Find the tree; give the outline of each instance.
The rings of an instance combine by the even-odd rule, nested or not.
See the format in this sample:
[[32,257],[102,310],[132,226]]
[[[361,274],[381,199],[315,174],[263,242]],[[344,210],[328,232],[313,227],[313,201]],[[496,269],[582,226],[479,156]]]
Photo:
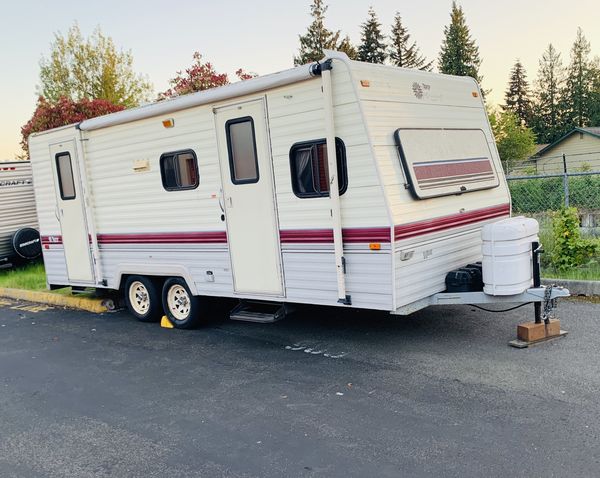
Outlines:
[[21,129],[22,140],[21,145],[28,157],[28,139],[29,135],[36,132],[40,132],[70,124],[77,123],[87,119],[119,111],[126,108],[122,105],[115,105],[104,99],[98,99],[90,100],[85,98],[75,101],[64,96],[54,103],[52,103],[40,95],[37,104],[36,109],[32,117]]
[[358,52],[355,46],[351,43],[350,38],[346,35],[337,47],[337,50],[346,53],[348,57],[352,60],[358,60]]
[[591,101],[590,124],[594,126],[600,126],[600,57],[595,57],[592,64],[592,73],[593,79],[592,88]]
[[60,32],[56,33],[49,58],[43,58],[40,62],[40,80],[39,93],[51,103],[58,103],[63,96],[75,102],[85,99],[102,99],[114,104],[129,107],[135,106],[148,99],[153,88],[146,79],[133,71],[133,57],[130,51],[118,51],[111,38],[103,35],[98,26],[89,38],[84,38],[77,24],[73,24],[65,37]]
[[564,88],[565,70],[563,66],[560,53],[558,53],[552,44],[549,44],[542,57],[539,61],[539,66],[535,91],[536,91],[533,103],[533,110],[532,127],[540,143],[551,143],[558,139],[562,134],[563,129],[561,124],[562,120],[561,113],[561,107],[562,103],[561,96]]
[[565,128],[569,129],[576,126],[580,127],[589,125],[592,103],[592,89],[594,81],[594,72],[589,57],[591,49],[589,41],[585,37],[581,28],[578,28],[577,35],[571,50],[571,58],[567,73],[563,97],[563,104],[565,119]]
[[532,130],[521,123],[515,113],[508,111],[490,111],[489,118],[496,142],[500,158],[507,173],[511,171],[515,164],[529,157],[535,150],[535,136]]
[[384,39],[384,36],[381,31],[381,24],[378,19],[373,7],[370,7],[368,13],[368,18],[366,22],[361,25],[362,30],[361,37],[361,43],[358,49],[358,58],[360,61],[383,64],[387,56],[386,47]]
[[479,68],[481,64],[478,47],[471,36],[462,7],[457,5],[456,1],[453,1],[451,12],[451,23],[444,28],[444,38],[438,60],[438,68],[441,73],[463,76],[471,76],[481,84],[482,78],[479,73]]
[[[191,66],[183,71],[177,71],[175,78],[169,80],[170,88],[164,92],[158,94],[158,100],[162,100],[168,98],[205,90],[226,85],[230,83],[227,73],[218,73],[210,62],[203,62],[201,54],[197,51],[193,53],[193,62]],[[241,67],[235,73],[239,80],[243,81],[255,77],[257,74],[245,72]]]
[[518,58],[511,72],[508,88],[505,94],[505,105],[502,106],[503,110],[514,112],[521,122],[529,126],[532,118],[532,108],[529,88],[529,84],[527,80],[526,71]]
[[393,64],[400,67],[418,69],[427,71],[431,71],[433,62],[428,62],[426,58],[421,53],[415,42],[411,43],[409,31],[403,26],[400,13],[396,12],[391,32],[391,42],[389,50],[389,58]]
[[340,35],[340,31],[334,32],[327,29],[324,24],[325,14],[328,7],[323,2],[323,0],[314,0],[310,8],[313,21],[309,26],[305,35],[299,35],[300,47],[298,56],[294,57],[294,65],[300,65],[323,59],[324,55],[323,49],[337,49]]

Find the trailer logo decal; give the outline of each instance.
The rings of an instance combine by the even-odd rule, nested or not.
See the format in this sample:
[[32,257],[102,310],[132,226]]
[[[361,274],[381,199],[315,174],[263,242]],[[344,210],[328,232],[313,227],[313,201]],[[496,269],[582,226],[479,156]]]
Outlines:
[[16,179],[14,180],[4,180],[0,181],[0,187],[7,187],[22,186],[31,185],[33,180],[29,179]]
[[412,90],[416,98],[421,99],[425,98],[423,97],[428,97],[431,89],[431,85],[423,83],[413,82],[412,86]]

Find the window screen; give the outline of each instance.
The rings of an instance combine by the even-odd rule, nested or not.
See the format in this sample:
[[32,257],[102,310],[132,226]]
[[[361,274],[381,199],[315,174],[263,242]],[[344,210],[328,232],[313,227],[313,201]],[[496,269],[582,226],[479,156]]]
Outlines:
[[70,154],[66,152],[57,154],[55,158],[56,162],[59,187],[62,200],[71,200],[76,198],[76,194]]
[[160,159],[160,163],[161,175],[164,188],[169,191],[195,189],[199,184],[199,176],[196,156],[192,150],[175,152],[163,154]]
[[394,133],[404,171],[412,193],[418,199],[466,193],[472,191],[497,187],[499,182],[486,136],[481,129],[399,129]]
[[[290,160],[292,184],[292,188],[296,196],[303,198],[318,197],[329,197],[329,176],[327,154],[326,139],[310,141],[294,144],[290,151]],[[347,190],[347,175],[345,151],[345,147],[342,139],[336,138],[336,152],[338,171],[338,180],[340,195]]]
[[227,142],[232,183],[237,184],[257,183],[259,177],[255,136],[253,119],[250,117],[244,117],[226,121],[226,128]]

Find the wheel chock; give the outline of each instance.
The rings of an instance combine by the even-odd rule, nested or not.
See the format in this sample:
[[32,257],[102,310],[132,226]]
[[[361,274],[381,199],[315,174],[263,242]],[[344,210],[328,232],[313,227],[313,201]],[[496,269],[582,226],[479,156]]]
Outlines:
[[548,324],[541,322],[542,323],[528,322],[517,326],[517,339],[509,342],[509,345],[516,348],[527,348],[527,347],[566,336],[568,332],[560,329],[560,320],[556,319],[551,319]]
[[161,318],[160,325],[163,328],[172,329],[174,328],[173,324],[169,321],[166,315]]

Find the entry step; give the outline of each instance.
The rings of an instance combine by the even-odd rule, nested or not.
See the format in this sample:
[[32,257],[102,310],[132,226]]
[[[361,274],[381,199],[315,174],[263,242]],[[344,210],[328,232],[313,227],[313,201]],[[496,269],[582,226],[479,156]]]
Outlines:
[[286,314],[285,305],[280,303],[244,300],[230,312],[230,319],[234,320],[261,323],[272,323],[280,320],[284,318]]

